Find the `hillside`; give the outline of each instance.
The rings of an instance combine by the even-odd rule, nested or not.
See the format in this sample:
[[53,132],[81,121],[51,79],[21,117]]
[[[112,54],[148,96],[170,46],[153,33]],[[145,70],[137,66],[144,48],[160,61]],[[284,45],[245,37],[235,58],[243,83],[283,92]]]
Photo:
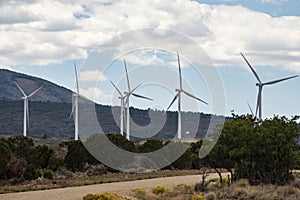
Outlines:
[[24,91],[28,95],[36,89],[43,85],[43,89],[34,95],[31,99],[33,101],[49,102],[66,103],[71,103],[72,97],[72,91],[43,79],[11,71],[3,69],[0,69],[0,100],[9,100],[16,101],[21,99],[22,95],[21,93],[13,82],[14,81],[18,83],[22,87]]
[[[44,84],[43,89],[30,99],[29,107],[30,119],[30,126],[28,129],[28,135],[32,137],[54,137],[68,139],[73,138],[74,128],[74,124],[70,116],[72,105],[71,101],[72,97],[72,91],[45,80],[38,78],[6,70],[0,70],[0,134],[21,134],[23,127],[23,102],[21,99],[22,95],[13,82],[14,80],[21,85],[28,94]],[[116,123],[112,114],[112,109],[120,109],[119,107],[115,107],[100,105],[96,105],[96,109],[98,120],[102,128],[105,133],[119,133],[119,128]],[[182,129],[184,133],[188,131],[195,118],[200,117],[199,125],[196,137],[200,138],[204,136],[210,121],[211,115],[201,113],[183,112],[181,117],[187,119],[185,125]],[[175,137],[177,130],[177,112],[167,112],[167,120],[162,129],[153,137],[161,139],[169,139]],[[150,122],[149,114],[150,110],[142,110],[131,107],[130,113],[135,123],[141,126],[147,126]],[[151,111],[153,116],[161,115],[160,111]],[[131,132],[139,135],[143,134],[136,130],[132,127]],[[154,130],[148,129],[149,132],[157,132]],[[183,137],[191,137],[184,134]]]

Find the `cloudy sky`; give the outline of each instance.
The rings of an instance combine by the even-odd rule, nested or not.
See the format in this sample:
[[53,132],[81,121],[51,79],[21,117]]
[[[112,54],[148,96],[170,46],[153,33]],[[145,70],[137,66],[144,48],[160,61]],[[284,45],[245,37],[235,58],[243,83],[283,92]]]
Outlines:
[[[74,85],[74,74],[73,61],[77,64],[79,71],[80,89],[81,93],[103,104],[117,104],[116,92],[110,84],[109,80],[115,81],[123,92],[126,88],[124,80],[124,69],[122,59],[126,59],[133,87],[137,85],[140,81],[147,80],[146,84],[137,89],[137,93],[153,98],[154,102],[146,102],[142,100],[132,100],[132,106],[143,108],[166,108],[174,96],[177,86],[177,68],[175,52],[182,53],[182,72],[185,80],[184,84],[188,91],[208,102],[209,106],[198,103],[196,108],[191,105],[196,103],[189,98],[183,99],[183,110],[200,111],[208,113],[213,112],[213,100],[215,91],[210,90],[210,81],[220,79],[223,83],[226,105],[225,112],[228,116],[232,110],[239,114],[249,113],[248,101],[254,110],[256,102],[257,90],[255,85],[256,79],[239,53],[244,53],[248,60],[257,71],[263,81],[268,81],[294,75],[300,73],[300,0],[294,0],[205,0],[201,1],[175,0],[143,0],[139,1],[127,0],[9,0],[0,2],[0,67],[44,78],[71,89]],[[300,78],[270,86],[265,86],[263,94],[263,110],[265,118],[277,114],[291,116],[300,113]],[[203,73],[196,74],[191,64],[203,56],[204,52],[208,56],[214,68],[218,69],[219,77],[205,77]],[[153,63],[153,68],[158,72],[155,77],[159,79],[175,79],[171,86],[155,86],[145,71],[138,71],[140,66],[148,65],[149,69]],[[166,30],[158,33],[140,36],[136,38],[135,31],[146,28]],[[189,46],[186,40],[193,41],[203,52]],[[128,52],[132,48],[143,48],[151,46],[148,50],[142,49],[132,52]],[[160,72],[159,65],[162,71],[166,69],[171,70],[175,74],[173,78],[168,71]],[[112,62],[109,68],[104,68],[104,63]],[[93,67],[89,67],[89,63],[93,63]],[[170,110],[176,110],[175,105]]]

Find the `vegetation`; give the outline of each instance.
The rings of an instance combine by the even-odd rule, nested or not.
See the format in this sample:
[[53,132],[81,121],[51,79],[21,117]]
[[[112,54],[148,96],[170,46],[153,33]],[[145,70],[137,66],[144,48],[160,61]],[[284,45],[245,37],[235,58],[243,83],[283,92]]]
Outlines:
[[152,192],[157,195],[162,194],[167,192],[168,190],[165,186],[159,185],[157,186],[154,188],[153,188]]
[[6,178],[6,176],[5,171],[6,173],[8,163],[11,157],[11,150],[6,142],[0,140],[0,153],[1,157],[0,162],[0,178]]
[[[202,164],[215,169],[220,176],[220,180],[222,180],[219,168],[227,169],[235,180],[244,178],[249,180],[251,184],[270,184],[285,185],[292,179],[291,170],[297,167],[297,141],[299,137],[299,128],[297,123],[293,120],[289,120],[284,117],[276,117],[257,123],[255,121],[251,116],[235,116],[234,120],[225,123],[222,135],[219,139],[217,144],[207,157],[202,160]],[[234,175],[232,169],[232,168],[234,168]]]
[[120,196],[119,195],[120,199],[132,199],[132,197],[143,200],[158,200],[162,199],[167,200],[175,200],[179,199],[188,200],[216,200],[220,199],[231,200],[233,199],[238,200],[252,199],[259,200],[279,199],[290,200],[300,199],[300,180],[298,177],[293,183],[285,186],[265,185],[254,186],[249,184],[249,181],[245,179],[241,179],[235,182],[231,186],[225,185],[219,187],[215,187],[212,183],[208,188],[207,192],[200,192],[193,190],[194,186],[192,185],[179,185],[169,189],[164,186],[159,186],[159,188],[164,188],[164,192],[153,195],[153,192],[148,190],[138,189],[133,190],[131,194],[130,193],[128,197]]
[[122,200],[121,196],[117,194],[103,193],[105,194],[89,194],[83,197],[83,200]]
[[[31,137],[46,138],[51,138],[53,137],[65,139],[70,139],[74,138],[74,123],[72,118],[70,118],[70,113],[72,109],[71,96],[70,92],[70,101],[66,102],[44,102],[30,101],[29,111],[30,115],[30,127],[27,134]],[[0,83],[0,133],[5,134],[11,134],[22,133],[23,123],[23,100],[14,101],[6,100],[1,100],[1,89],[2,85]],[[114,107],[102,105],[96,105],[97,117],[102,128],[105,133],[119,133],[119,126],[115,123],[115,119],[112,113],[112,109],[119,109],[119,107]],[[175,137],[177,125],[177,112],[168,112],[168,118],[164,127],[159,133],[154,136],[155,139],[166,140]],[[183,113],[183,115],[188,115],[187,118],[201,118],[198,128],[197,134],[197,138],[201,138],[204,136],[209,124],[211,116],[203,113],[192,113]],[[142,110],[131,107],[130,110],[130,114],[133,120],[139,125],[144,126],[150,123],[149,110]],[[137,141],[142,139],[132,137],[131,139]],[[154,112],[162,112],[160,111],[151,111]],[[12,87],[15,87],[14,83]],[[17,99],[21,99],[21,96]],[[120,112],[114,112],[118,114]]]
[[43,177],[47,179],[53,180],[54,176],[54,174],[52,170],[46,169],[43,173]]
[[[282,186],[291,184],[294,178],[292,172],[293,169],[299,169],[300,152],[300,148],[297,142],[299,137],[299,125],[292,119],[288,119],[284,117],[276,117],[258,122],[254,120],[251,116],[234,116],[233,120],[226,122],[222,133],[216,145],[206,158],[199,159],[198,154],[202,145],[201,141],[191,144],[187,144],[178,142],[173,145],[172,151],[176,151],[181,148],[187,148],[186,152],[176,161],[164,168],[167,169],[197,169],[202,176],[202,180],[193,188],[178,187],[177,191],[186,191],[180,193],[190,193],[191,190],[206,193],[206,198],[216,196],[217,194],[208,195],[209,189],[212,185],[216,187],[230,186],[240,179],[247,179],[251,185],[268,184]],[[3,184],[17,184],[25,180],[33,180],[39,177],[55,181],[59,177],[65,179],[73,176],[73,172],[79,172],[87,175],[100,175],[109,172],[116,172],[95,159],[86,149],[81,141],[70,141],[62,143],[57,147],[53,148],[45,145],[35,145],[31,138],[20,136],[17,136],[0,140],[0,151],[1,155],[0,162],[0,176]],[[127,140],[119,134],[107,134],[108,139],[119,147],[127,151],[139,153],[146,153],[155,151],[169,144],[170,141],[163,142],[157,139],[150,139],[141,144],[137,144]],[[207,181],[206,178],[211,169],[215,170],[219,175],[218,181]],[[227,170],[231,175],[227,177],[222,177],[223,170]],[[160,194],[168,192],[156,188],[155,193]],[[91,137],[105,137],[104,135],[98,134]],[[171,194],[175,195],[174,190]]]

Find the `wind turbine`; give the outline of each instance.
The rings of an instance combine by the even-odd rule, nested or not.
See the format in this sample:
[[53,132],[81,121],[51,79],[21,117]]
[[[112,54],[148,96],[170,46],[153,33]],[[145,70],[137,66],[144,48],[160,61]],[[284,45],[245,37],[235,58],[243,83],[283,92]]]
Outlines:
[[126,130],[126,139],[130,140],[130,119],[129,104],[130,96],[133,95],[134,97],[146,99],[152,101],[153,99],[140,95],[139,95],[133,92],[142,84],[139,84],[138,86],[131,90],[129,81],[129,77],[126,64],[126,62],[124,59],[124,63],[126,75],[128,90],[128,92],[124,92],[126,99],[125,105],[127,106],[126,109],[126,123],[127,121]]
[[263,119],[262,118],[262,94],[263,86],[268,85],[272,85],[286,80],[298,77],[298,75],[293,76],[276,80],[271,81],[263,83],[260,79],[258,75],[254,69],[250,64],[242,53],[240,53],[247,64],[250,68],[254,75],[258,81],[258,83],[256,83],[256,86],[258,86],[258,91],[257,104],[256,108],[255,117],[257,116],[257,112],[259,112],[259,120]]
[[79,138],[78,129],[79,131],[78,126],[78,97],[80,96],[79,92],[78,77],[76,65],[74,62],[75,75],[76,85],[76,92],[73,93],[73,97],[72,101],[74,101],[75,98],[75,102],[73,102],[73,106],[72,109],[70,117],[73,115],[75,128],[75,140],[78,140]]
[[171,102],[169,106],[166,111],[170,110],[169,109],[176,100],[177,98],[178,100],[178,139],[181,139],[181,106],[181,93],[183,93],[190,97],[195,99],[207,105],[208,105],[208,103],[193,95],[184,90],[183,91],[182,82],[182,78],[180,62],[179,55],[177,51],[177,57],[179,73],[179,78],[180,88],[175,90],[177,93]]
[[27,120],[28,122],[28,128],[29,126],[29,101],[28,101],[30,97],[31,97],[40,90],[43,86],[43,85],[30,94],[28,95],[25,94],[25,93],[19,85],[15,82],[14,83],[17,87],[19,90],[23,95],[22,99],[24,100],[24,110],[23,127],[23,136],[27,137]]
[[254,116],[254,113],[248,101],[247,104],[252,116]]
[[120,115],[120,133],[123,137],[124,119],[124,112],[125,100],[126,96],[123,96],[119,89],[116,86],[112,81],[110,81],[114,88],[116,89],[120,96],[119,97],[121,103],[120,112],[121,112]]

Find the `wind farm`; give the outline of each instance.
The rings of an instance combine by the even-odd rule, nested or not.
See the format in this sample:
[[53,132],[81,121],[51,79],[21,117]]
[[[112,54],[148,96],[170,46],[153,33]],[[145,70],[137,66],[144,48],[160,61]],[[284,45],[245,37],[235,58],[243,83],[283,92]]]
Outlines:
[[32,0],[28,1],[8,0],[0,3],[0,181],[0,200],[58,200],[217,200],[274,199],[291,200],[300,199],[300,76],[300,31],[300,1],[272,0],[261,0],[250,2],[241,0],[191,1],[186,0],[142,1],[124,1],[74,0],[70,1]]

